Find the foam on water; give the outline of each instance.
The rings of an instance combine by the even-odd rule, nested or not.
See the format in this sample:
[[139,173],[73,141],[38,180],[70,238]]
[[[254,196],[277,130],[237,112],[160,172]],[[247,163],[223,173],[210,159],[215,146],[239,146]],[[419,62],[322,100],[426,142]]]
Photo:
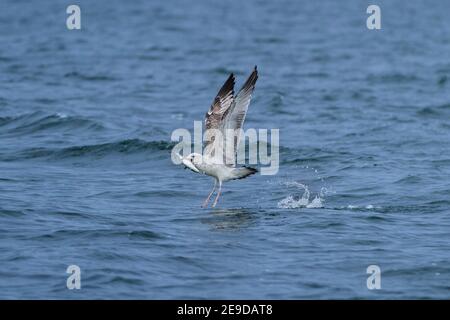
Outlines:
[[379,206],[375,206],[371,204],[365,205],[353,205],[351,204],[345,207],[341,207],[344,209],[356,210],[361,209],[373,210],[374,209],[380,209],[383,207]]

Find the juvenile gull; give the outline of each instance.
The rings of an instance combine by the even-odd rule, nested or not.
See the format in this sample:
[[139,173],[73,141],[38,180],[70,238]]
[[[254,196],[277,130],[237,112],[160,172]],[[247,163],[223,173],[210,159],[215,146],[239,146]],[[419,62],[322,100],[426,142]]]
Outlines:
[[[257,172],[256,169],[244,166],[240,167],[236,167],[235,161],[240,140],[240,136],[245,118],[255,86],[258,76],[257,66],[254,70],[238,93],[234,96],[234,89],[235,79],[233,74],[230,75],[218,93],[205,116],[205,142],[203,154],[192,153],[185,157],[182,157],[182,163],[188,168],[197,173],[205,174],[215,178],[214,186],[208,196],[203,203],[202,207],[206,207],[218,183],[219,187],[214,201],[212,207],[215,207],[221,194],[222,183],[226,181],[237,179],[242,179]],[[228,133],[232,130],[235,134],[230,136]]]

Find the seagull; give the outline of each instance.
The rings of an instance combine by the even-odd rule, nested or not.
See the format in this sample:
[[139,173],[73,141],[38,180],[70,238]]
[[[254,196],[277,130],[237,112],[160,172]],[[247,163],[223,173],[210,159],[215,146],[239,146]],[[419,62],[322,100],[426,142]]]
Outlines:
[[[184,157],[179,156],[183,164],[194,172],[209,175],[215,179],[213,188],[201,206],[206,209],[218,183],[219,186],[216,197],[211,207],[216,207],[222,188],[222,183],[230,180],[241,179],[245,178],[257,172],[257,169],[245,166],[236,167],[235,161],[239,144],[242,128],[258,76],[257,66],[255,66],[253,71],[243,86],[235,96],[234,92],[235,78],[232,72],[219,91],[205,116],[205,142],[203,154],[192,153]],[[235,135],[230,136],[226,134],[231,130]]]

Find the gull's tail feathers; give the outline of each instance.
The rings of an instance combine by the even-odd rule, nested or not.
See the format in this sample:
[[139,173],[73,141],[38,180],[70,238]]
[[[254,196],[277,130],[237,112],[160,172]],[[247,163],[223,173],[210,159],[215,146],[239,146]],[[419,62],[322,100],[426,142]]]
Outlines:
[[258,172],[258,170],[254,168],[244,166],[244,167],[235,168],[232,170],[232,174],[233,176],[230,180],[242,179],[247,177]]

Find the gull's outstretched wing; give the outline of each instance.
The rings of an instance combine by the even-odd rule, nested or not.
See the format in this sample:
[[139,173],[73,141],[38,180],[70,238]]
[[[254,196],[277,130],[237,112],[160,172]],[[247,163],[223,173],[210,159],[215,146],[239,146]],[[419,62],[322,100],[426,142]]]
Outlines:
[[[215,145],[214,143],[216,130],[222,131],[223,124],[222,126],[223,115],[228,111],[231,106],[234,99],[234,89],[235,79],[233,74],[230,75],[216,96],[213,102],[205,116],[205,144],[203,153],[208,155],[212,155]],[[222,145],[220,142],[220,145],[216,145],[216,147],[222,149]]]
[[[223,127],[222,132],[225,133],[229,129],[233,129],[236,133],[233,144],[234,150],[233,156],[235,157],[238,150],[239,143],[241,138],[239,133],[242,128],[255,86],[256,82],[258,78],[258,73],[256,65],[254,70],[236,96],[230,108],[227,109],[223,115]],[[230,164],[230,158],[225,163]],[[234,163],[234,158],[231,162]],[[226,152],[224,149],[224,155]]]

